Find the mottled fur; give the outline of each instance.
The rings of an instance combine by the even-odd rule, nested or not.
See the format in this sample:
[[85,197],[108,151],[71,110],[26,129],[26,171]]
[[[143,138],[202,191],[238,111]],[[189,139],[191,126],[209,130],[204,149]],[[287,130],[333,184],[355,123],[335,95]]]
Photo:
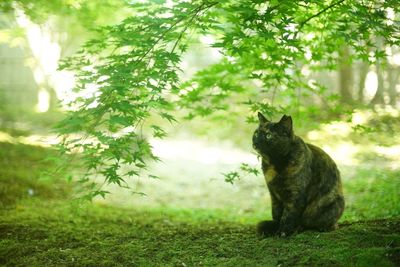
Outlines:
[[272,201],[272,221],[263,221],[258,224],[258,233],[264,236],[277,235],[285,236],[307,229],[326,231],[336,229],[338,220],[344,211],[344,200],[339,172],[335,163],[323,150],[313,145],[305,143],[300,137],[294,135],[291,117],[284,115],[280,121],[276,123],[268,121],[260,112],[259,115],[260,124],[253,136],[253,146],[262,158],[262,168]]

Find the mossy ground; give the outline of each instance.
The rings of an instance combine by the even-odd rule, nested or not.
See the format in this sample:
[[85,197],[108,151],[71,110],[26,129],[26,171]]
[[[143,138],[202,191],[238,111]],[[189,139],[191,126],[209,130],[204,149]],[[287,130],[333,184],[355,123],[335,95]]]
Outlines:
[[[160,208],[124,208],[95,204],[85,204],[65,199],[69,191],[69,185],[60,181],[42,181],[37,179],[39,170],[43,166],[41,161],[50,151],[46,149],[23,145],[0,143],[0,198],[2,204],[0,214],[0,265],[13,266],[203,266],[400,266],[400,218],[399,173],[395,171],[371,171],[360,172],[360,180],[348,181],[345,185],[349,201],[349,206],[338,230],[329,233],[305,232],[289,238],[272,238],[260,239],[255,235],[254,225],[260,218],[260,213],[247,213],[241,216],[226,209],[175,209],[170,207]],[[363,179],[372,175],[377,179]]]
[[13,266],[19,265],[32,266],[60,266],[67,265],[90,266],[130,266],[134,265],[149,266],[171,265],[184,266],[275,266],[279,265],[286,266],[300,265],[309,266],[392,266],[399,264],[400,230],[400,219],[375,220],[342,224],[339,230],[328,233],[307,232],[288,238],[275,238],[259,239],[254,233],[253,224],[224,219],[217,211],[154,210],[146,211],[127,210],[96,206],[81,208],[76,212],[72,212],[66,205],[54,203],[22,207],[18,210],[4,212],[0,223],[1,243],[0,257],[2,264]]

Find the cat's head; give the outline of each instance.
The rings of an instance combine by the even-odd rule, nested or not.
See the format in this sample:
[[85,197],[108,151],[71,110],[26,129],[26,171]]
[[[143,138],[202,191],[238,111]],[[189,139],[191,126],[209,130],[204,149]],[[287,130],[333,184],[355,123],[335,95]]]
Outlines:
[[261,155],[283,155],[290,149],[290,145],[294,135],[293,132],[293,124],[291,116],[283,115],[279,122],[271,122],[264,117],[264,115],[259,112],[258,114],[259,122],[259,126],[255,131],[253,137],[253,148]]

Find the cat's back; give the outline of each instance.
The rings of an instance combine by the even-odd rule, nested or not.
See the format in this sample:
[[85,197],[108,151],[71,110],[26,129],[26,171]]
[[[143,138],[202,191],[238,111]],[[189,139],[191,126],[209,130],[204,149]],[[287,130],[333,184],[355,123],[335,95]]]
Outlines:
[[306,144],[310,150],[312,155],[312,164],[316,166],[315,167],[319,168],[317,167],[327,168],[325,167],[337,168],[336,164],[334,161],[324,150],[317,146],[309,143],[306,143]]
[[311,152],[311,168],[313,175],[313,179],[315,183],[321,183],[327,186],[335,184],[340,180],[340,174],[335,162],[326,152],[319,147],[312,144],[306,143]]
[[334,161],[327,153],[317,146],[310,144],[306,144],[311,152],[311,166],[312,178],[308,188],[307,199],[308,204],[303,214],[303,218],[307,226],[319,228],[322,225],[329,225],[333,226],[340,217],[343,212],[345,205],[345,200],[344,200],[340,173]]

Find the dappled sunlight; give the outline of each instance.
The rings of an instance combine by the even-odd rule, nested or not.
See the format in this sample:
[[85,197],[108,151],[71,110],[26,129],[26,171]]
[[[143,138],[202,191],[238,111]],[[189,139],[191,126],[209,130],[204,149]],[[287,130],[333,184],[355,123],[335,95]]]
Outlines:
[[358,124],[365,124],[367,121],[371,116],[367,116],[369,115],[365,111],[363,112],[354,112],[352,115],[352,120],[353,124],[357,125]]
[[49,109],[50,98],[49,94],[46,90],[40,89],[38,95],[38,102],[36,108],[37,112],[44,113],[42,112],[47,112]]
[[375,111],[371,110],[356,110],[351,116],[351,120],[345,121],[334,121],[321,125],[318,129],[308,132],[305,139],[323,148],[339,165],[346,166],[353,166],[368,165],[372,164],[371,159],[367,159],[361,155],[369,155],[376,158],[375,160],[384,161],[382,164],[389,168],[394,169],[399,167],[400,149],[400,139],[398,135],[391,136],[389,144],[382,145],[378,143],[371,142],[371,140],[378,141],[379,138],[383,140],[387,139],[387,133],[382,129],[369,122],[379,121],[379,118],[386,117],[399,118],[399,111],[389,106],[376,107]]
[[[232,143],[227,142],[219,143],[210,142],[202,138],[189,137],[191,136],[179,137],[163,139],[149,139],[150,143],[156,156],[160,157],[161,161],[150,164],[148,170],[142,173],[139,178],[130,178],[125,180],[132,190],[123,189],[115,185],[106,185],[103,189],[111,192],[106,199],[98,197],[94,200],[98,203],[110,204],[119,206],[138,207],[145,206],[152,207],[165,206],[181,208],[214,208],[229,209],[234,213],[239,214],[259,212],[268,208],[270,201],[263,177],[246,175],[232,185],[224,181],[223,173],[237,169],[240,163],[247,163],[261,170],[261,167],[256,155],[250,149],[246,151],[238,148]],[[364,124],[376,116],[375,113],[365,112],[355,112],[351,122],[333,122],[322,125],[319,129],[310,131],[306,136],[305,140],[321,147],[335,160],[341,170],[344,183],[357,178],[359,169],[373,167],[372,161],[379,164],[381,168],[399,169],[400,144],[394,144],[390,146],[384,146],[371,143],[356,143],[349,137],[355,134],[353,127],[360,123]],[[0,132],[0,142],[20,143],[48,147],[58,141],[55,135],[34,135],[14,137],[5,132]],[[386,114],[398,115],[390,109],[379,111]],[[149,174],[156,175],[160,179],[155,179],[148,176]],[[368,155],[369,158],[365,159],[359,155]],[[96,181],[100,183],[99,179],[92,178]]]
[[377,90],[378,86],[378,79],[377,75],[375,71],[369,71],[366,77],[364,85],[365,87],[365,97],[369,100],[371,100],[375,94]]
[[[251,152],[235,148],[233,144],[225,143],[221,145],[208,142],[200,138],[184,139],[167,139],[163,140],[155,139],[149,141],[156,156],[160,157],[161,162],[155,162],[150,164],[148,171],[143,171],[139,178],[130,178],[125,180],[132,190],[128,190],[114,185],[106,185],[103,189],[112,192],[106,199],[96,198],[95,202],[124,206],[166,206],[204,208],[229,208],[239,213],[250,212],[255,208],[263,209],[269,204],[269,199],[263,178],[247,175],[233,185],[225,182],[222,173],[237,169],[240,163],[247,163],[258,168],[257,156]],[[5,132],[0,132],[0,142],[17,143],[45,147],[50,147],[60,141],[55,135],[45,135],[13,136]],[[157,175],[159,179],[150,178],[148,174]],[[93,181],[101,183],[96,177],[92,177]]]
[[[261,176],[257,177],[251,175],[247,175],[233,185],[224,181],[222,173],[237,169],[240,163],[247,163],[258,168],[257,156],[249,152],[234,148],[233,144],[214,144],[198,138],[150,140],[154,152],[162,161],[150,165],[148,172],[144,173],[138,178],[125,180],[135,193],[111,184],[104,188],[112,193],[106,199],[96,198],[97,202],[126,206],[163,206],[201,208],[228,208],[237,213],[251,212],[254,208],[265,208],[269,201],[264,180]],[[159,179],[147,177],[146,173],[157,175]],[[145,196],[136,193],[145,193]]]
[[359,164],[360,162],[356,157],[357,153],[360,151],[360,147],[349,142],[343,142],[339,143],[330,145],[322,145],[322,149],[330,155],[335,161],[338,165],[351,166],[353,166]]
[[45,147],[50,147],[54,145],[59,143],[59,137],[58,139],[56,135],[41,135],[35,134],[27,136],[13,136],[5,132],[0,131],[0,142],[5,142],[17,144],[18,143],[29,145]]
[[388,164],[390,168],[394,170],[400,168],[400,145],[395,145],[391,147],[375,146],[374,149],[377,154],[383,156],[390,161],[389,162]]
[[9,134],[4,132],[0,132],[0,141],[3,142],[7,142],[11,143],[14,142],[15,138],[10,135]]
[[65,104],[76,98],[71,91],[74,86],[75,81],[72,73],[68,71],[62,71],[58,69],[60,60],[63,52],[61,43],[67,39],[67,34],[54,35],[53,29],[52,29],[54,21],[49,21],[41,25],[35,23],[21,10],[17,9],[15,18],[18,25],[26,33],[26,44],[29,50],[29,57],[25,60],[26,64],[32,69],[33,76],[36,83],[39,88],[38,95],[38,100],[35,110],[41,114],[49,110],[51,98],[48,90],[54,90],[60,100]]
[[313,130],[308,133],[305,137],[312,143],[318,145],[324,150],[340,165],[355,165],[359,163],[358,159],[356,157],[357,153],[360,151],[360,147],[352,142],[346,141],[346,137],[353,131],[351,124],[344,122],[340,121],[337,121],[326,124],[324,124],[317,130]]
[[326,124],[321,127],[323,131],[327,133],[331,136],[335,136],[336,137],[341,138],[345,137],[349,135],[352,129],[350,125],[348,123],[340,121],[336,121],[333,123]]
[[[136,192],[145,193],[146,196],[131,193],[116,186],[108,186],[107,190],[114,193],[104,200],[100,198],[96,201],[126,206],[159,206],[228,208],[241,212],[262,209],[269,205],[269,198],[263,178],[247,175],[233,185],[225,182],[221,173],[237,169],[240,163],[245,162],[261,170],[261,167],[256,155],[250,150],[242,150],[229,143],[211,143],[201,138],[189,137],[183,138],[176,137],[162,140],[156,139],[150,141],[156,155],[160,157],[162,161],[151,165],[149,172],[157,175],[161,179],[151,179],[144,175],[129,183]],[[352,114],[352,119],[346,122],[342,121],[334,121],[326,124],[322,124],[320,128],[311,131],[305,136],[305,140],[322,148],[334,159],[342,173],[344,183],[357,178],[360,169],[374,168],[374,164],[379,164],[380,168],[395,169],[399,168],[400,147],[399,140],[394,138],[392,146],[383,146],[369,141],[359,142],[360,137],[367,138],[372,138],[368,132],[357,132],[356,125],[368,125],[369,121],[384,116],[398,117],[397,111],[390,108],[382,108],[375,111],[357,111]],[[371,174],[371,179],[375,177]]]
[[248,152],[235,148],[234,148],[233,144],[223,146],[213,145],[201,140],[192,138],[187,140],[177,139],[161,140],[155,139],[151,141],[154,153],[162,158],[179,161],[183,159],[190,160],[205,164],[238,164],[242,163],[257,164],[257,156]]
[[379,106],[375,108],[378,115],[381,116],[385,115],[389,115],[396,118],[400,117],[400,111],[389,105],[384,105],[386,106]]
[[[163,139],[148,139],[155,155],[161,158],[161,162],[150,163],[148,170],[141,173],[140,178],[127,178],[126,181],[132,190],[123,189],[115,185],[106,185],[103,189],[112,193],[105,200],[100,197],[96,198],[95,202],[123,206],[135,207],[146,206],[152,207],[165,206],[199,208],[227,208],[238,214],[266,209],[269,204],[268,192],[262,175],[258,176],[245,175],[232,185],[224,181],[223,173],[237,169],[241,163],[246,163],[260,170],[261,167],[256,155],[251,148],[247,150],[238,148],[233,142],[211,142],[203,138],[185,134],[178,135]],[[392,145],[386,146],[373,143],[369,141],[359,142],[359,138],[370,138],[371,133],[359,133],[354,129],[359,124],[368,126],[370,121],[381,116],[390,116],[395,118],[399,115],[396,109],[382,108],[377,111],[357,111],[352,114],[352,119],[346,122],[342,121],[335,121],[321,125],[319,129],[315,129],[305,134],[305,140],[322,148],[335,160],[338,165],[345,183],[357,178],[360,169],[370,168],[377,164],[382,168],[395,170],[399,168],[400,148],[399,140],[394,137]],[[0,132],[0,141],[48,147],[52,144],[56,144],[59,140],[53,135],[34,135],[14,137],[5,132]],[[93,177],[94,181],[101,183],[100,178]],[[131,132],[134,128],[127,128],[125,132]],[[159,177],[159,179],[151,178],[149,174]],[[84,142],[93,142],[94,140],[88,139]],[[75,139],[80,136],[70,136]]]

